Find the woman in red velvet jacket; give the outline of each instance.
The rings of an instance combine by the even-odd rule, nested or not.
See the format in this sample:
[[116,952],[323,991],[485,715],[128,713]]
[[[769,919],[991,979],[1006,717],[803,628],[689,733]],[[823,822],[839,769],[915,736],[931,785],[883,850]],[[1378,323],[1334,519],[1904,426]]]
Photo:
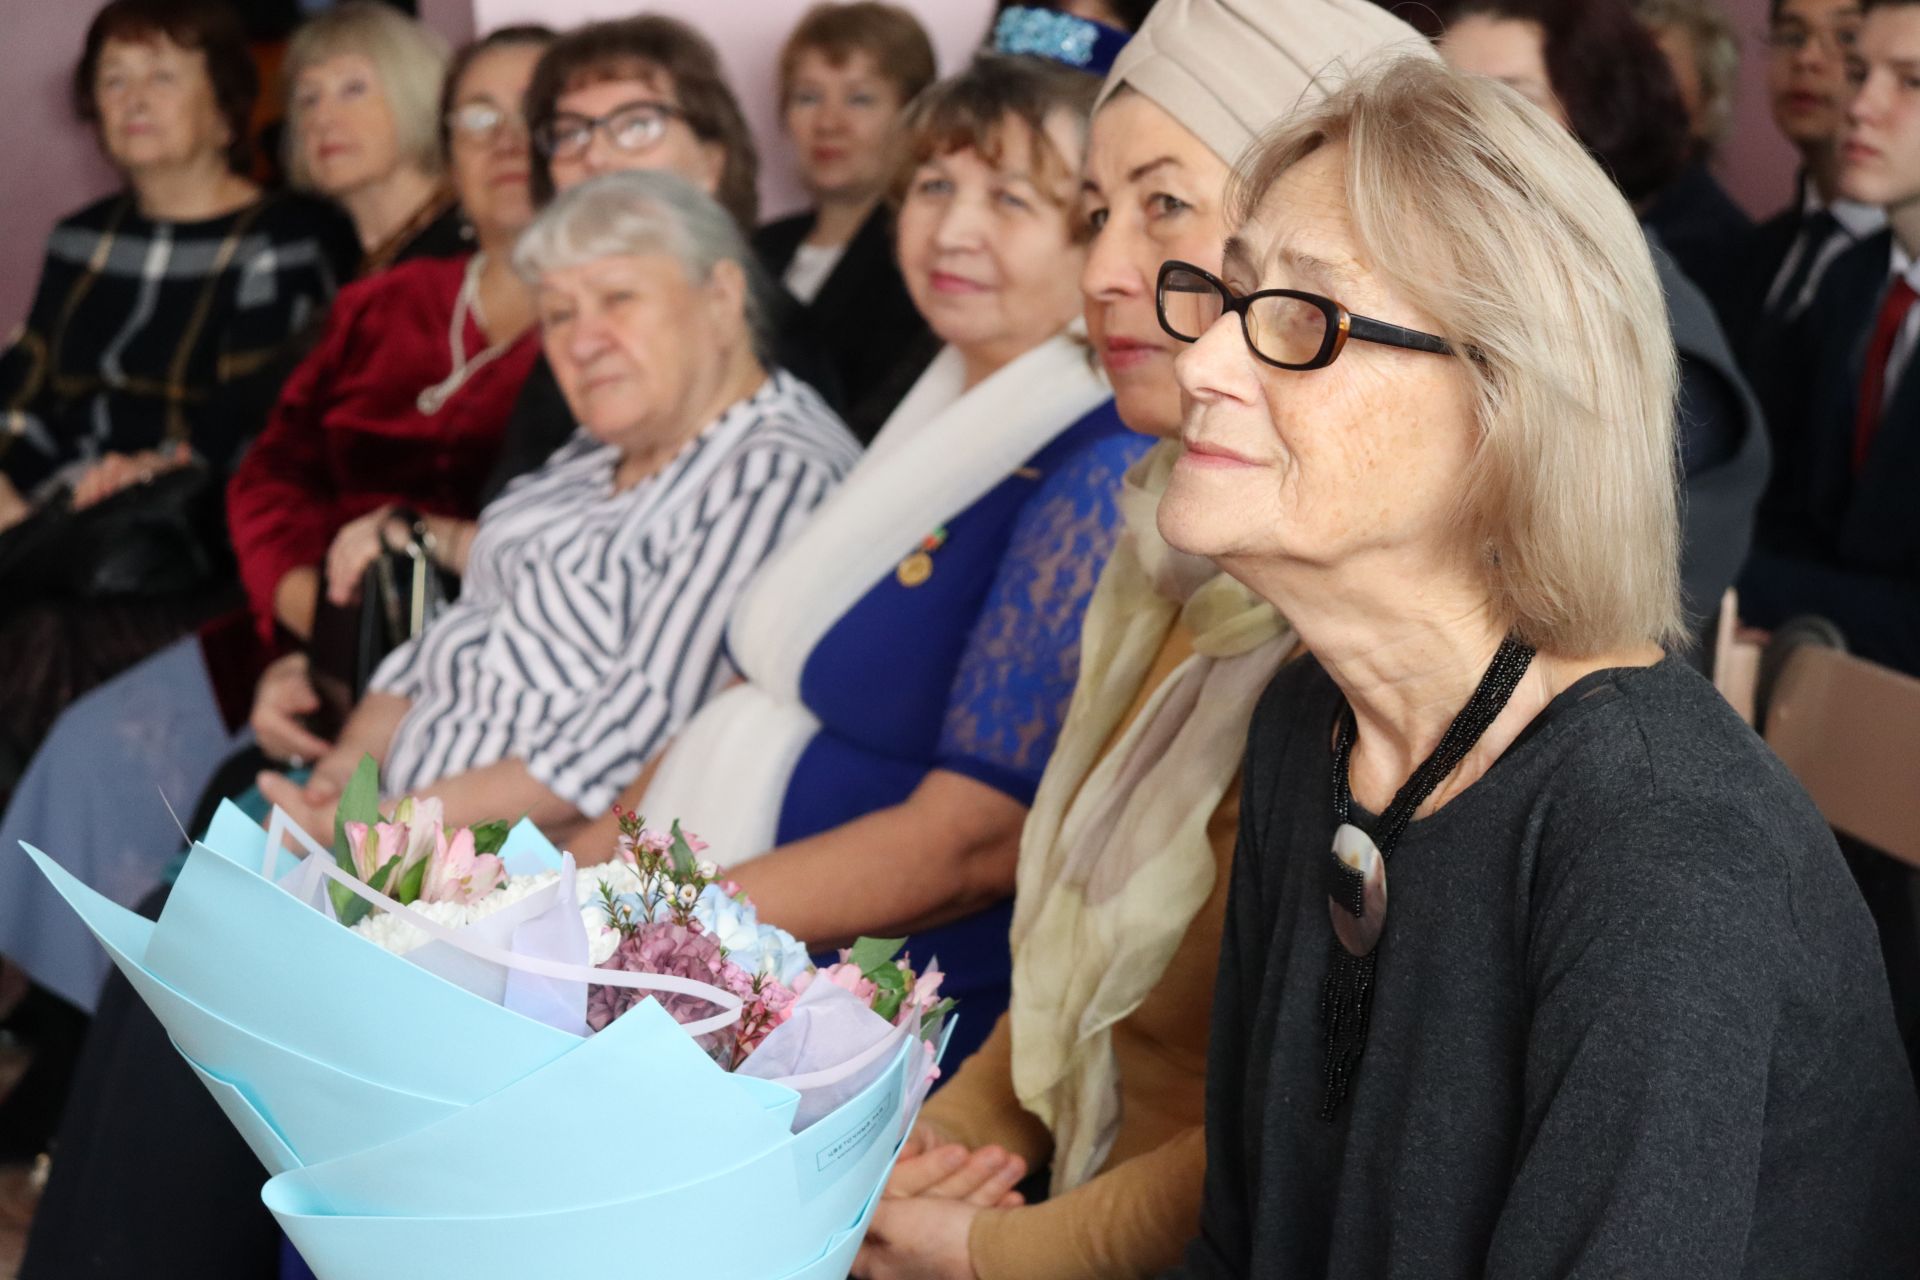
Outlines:
[[[472,519],[516,394],[538,351],[531,296],[508,264],[512,242],[532,217],[520,99],[550,33],[521,27],[498,32],[461,54],[448,78],[442,129],[454,183],[474,234],[476,253],[456,259],[418,258],[356,283],[339,293],[318,345],[290,377],[262,435],[236,470],[228,490],[229,523],[251,609],[159,652],[71,705],[33,760],[0,824],[7,838],[59,849],[82,878],[124,903],[134,904],[157,883],[174,840],[169,805],[184,819],[220,764],[247,744],[243,728],[257,677],[278,648],[297,653],[309,635],[322,590],[349,601],[395,507],[405,504],[449,536],[431,539],[437,558],[457,574],[466,542],[452,532]],[[90,1008],[105,972],[95,953],[55,928],[16,860],[0,859],[0,954],[67,1002]],[[91,803],[103,784],[112,788],[111,803]]]

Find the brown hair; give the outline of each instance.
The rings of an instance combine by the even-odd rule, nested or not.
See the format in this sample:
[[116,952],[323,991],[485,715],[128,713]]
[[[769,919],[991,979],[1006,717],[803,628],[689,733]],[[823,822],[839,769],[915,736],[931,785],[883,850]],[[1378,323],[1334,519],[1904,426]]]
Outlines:
[[1055,171],[1037,176],[1076,175],[1079,159],[1061,155],[1044,130],[1048,118],[1058,111],[1070,114],[1083,133],[1101,82],[1098,78],[1039,58],[979,53],[961,73],[938,82],[919,95],[908,108],[898,132],[899,150],[888,197],[896,207],[903,200],[915,169],[931,158],[970,149],[997,165],[1005,142],[1004,129],[1009,120],[1018,120],[1032,133],[1038,166]]
[[549,47],[557,38],[556,32],[542,24],[521,24],[499,28],[483,38],[470,42],[457,51],[447,69],[440,98],[439,131],[440,145],[443,156],[451,156],[451,132],[450,117],[454,109],[461,82],[467,72],[481,56],[495,49],[518,47]]
[[781,51],[778,68],[780,101],[784,105],[790,95],[795,67],[803,54],[815,51],[836,67],[844,65],[856,52],[870,55],[880,74],[893,83],[903,104],[910,101],[935,80],[937,73],[934,51],[923,27],[908,9],[878,0],[856,0],[852,3],[819,3],[806,12],[792,31]]
[[259,79],[239,14],[224,0],[112,0],[96,15],[87,32],[81,57],[72,76],[72,100],[78,120],[96,128],[100,122],[94,87],[100,58],[108,41],[147,42],[162,38],[182,49],[201,51],[217,108],[231,135],[225,158],[228,168],[237,175],[247,173],[251,162],[251,118],[259,93]]
[[[727,82],[713,46],[694,29],[676,20],[656,14],[584,25],[557,38],[536,66],[527,95],[527,125],[535,134],[552,121],[562,94],[593,84],[617,80],[668,81],[676,105],[698,138],[722,147],[724,162],[716,198],[749,234],[757,224],[757,151],[740,107]],[[536,205],[548,203],[555,195],[548,158],[537,146],[532,153],[531,186]]]

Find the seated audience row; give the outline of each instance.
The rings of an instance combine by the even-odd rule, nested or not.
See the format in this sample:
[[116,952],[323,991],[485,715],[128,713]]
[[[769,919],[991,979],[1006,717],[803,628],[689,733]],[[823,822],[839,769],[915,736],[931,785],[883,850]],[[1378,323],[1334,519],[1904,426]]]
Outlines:
[[[69,300],[0,363],[46,397],[65,323],[110,281],[126,224],[160,247],[196,221],[284,207],[309,221],[313,288],[235,361],[213,344],[216,389],[168,388],[166,435],[66,439],[30,487],[0,493],[20,532],[176,469],[215,477],[249,611],[160,648],[218,607],[222,575],[41,703],[50,708],[160,647],[62,716],[0,821],[123,901],[161,907],[173,801],[240,792],[259,748],[276,764],[241,801],[328,831],[346,776],[371,754],[386,792],[438,796],[456,823],[525,812],[587,862],[613,855],[612,804],[685,818],[772,920],[823,946],[895,932],[941,963],[967,1015],[854,1269],[861,1278],[1563,1271],[1575,1257],[1632,1273],[1903,1274],[1920,1244],[1887,1203],[1916,1177],[1919,1130],[1870,929],[1819,815],[1685,662],[1737,577],[1755,623],[1820,612],[1864,652],[1920,671],[1920,544],[1893,503],[1905,460],[1920,144],[1897,110],[1898,68],[1920,56],[1919,0],[1774,0],[1775,113],[1807,159],[1800,205],[1753,233],[1708,174],[1728,33],[1692,0],[1466,0],[1426,13],[1454,70],[1369,0],[1163,0],[1106,76],[1146,6],[1088,0],[1000,15],[993,50],[937,83],[927,36],[904,10],[866,0],[809,12],[781,54],[779,100],[814,209],[757,229],[757,154],[712,45],[666,17],[494,32],[452,62],[417,22],[355,0],[311,22],[290,50],[289,175],[319,201],[262,194],[240,175],[233,34],[206,0],[112,0],[75,84],[130,183],[112,226],[54,237]],[[260,1276],[278,1247],[248,1156],[123,980],[105,984],[22,1277]],[[328,724],[320,639],[389,550],[432,560],[459,594],[381,663],[344,723]],[[90,1007],[105,964],[16,862],[0,867],[0,950],[67,1001]],[[196,296],[255,298],[229,268],[253,236],[232,229]],[[71,1061],[43,1045],[23,1092],[57,1112]],[[196,151],[148,157],[150,114],[187,123]],[[71,803],[105,785],[130,792],[125,810]],[[1384,943],[1385,869],[1396,848],[1394,929]],[[121,338],[86,359],[116,382]],[[1407,1190],[1424,1165],[1461,1194]],[[194,1148],[195,1179],[156,1175]],[[1712,1141],[1670,1140],[1707,1114]]]

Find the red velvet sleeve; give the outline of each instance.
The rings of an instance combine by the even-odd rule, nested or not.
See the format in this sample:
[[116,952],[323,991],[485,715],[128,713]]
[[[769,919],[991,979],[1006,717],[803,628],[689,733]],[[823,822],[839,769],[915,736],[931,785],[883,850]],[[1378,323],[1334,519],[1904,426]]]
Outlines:
[[262,433],[251,446],[228,484],[227,506],[230,531],[250,609],[264,639],[272,642],[274,594],[281,579],[295,568],[320,565],[341,521],[337,506],[339,494],[326,452],[323,425],[330,384],[352,358],[353,339],[364,293],[350,288],[337,297],[320,342],[290,375]]

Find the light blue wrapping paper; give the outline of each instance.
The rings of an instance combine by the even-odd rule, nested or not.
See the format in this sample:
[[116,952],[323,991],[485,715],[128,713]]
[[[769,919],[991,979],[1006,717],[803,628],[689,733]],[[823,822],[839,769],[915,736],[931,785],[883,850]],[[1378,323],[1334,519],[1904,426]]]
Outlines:
[[[190,858],[159,922],[149,922],[93,892],[36,849],[26,852],[95,933],[272,1176],[262,1197],[321,1280],[516,1280],[599,1276],[626,1255],[646,1274],[722,1280],[824,1280],[845,1275],[920,1099],[927,1047],[909,1038],[878,1078],[833,1113],[797,1135],[790,1131],[800,1096],[785,1085],[722,1071],[651,998],[598,1035],[581,1039],[488,1002],[351,932],[262,875],[267,833],[242,815],[223,810]],[[559,865],[553,847],[523,822],[502,854],[522,875]],[[292,872],[299,859],[277,850],[271,876]]]

